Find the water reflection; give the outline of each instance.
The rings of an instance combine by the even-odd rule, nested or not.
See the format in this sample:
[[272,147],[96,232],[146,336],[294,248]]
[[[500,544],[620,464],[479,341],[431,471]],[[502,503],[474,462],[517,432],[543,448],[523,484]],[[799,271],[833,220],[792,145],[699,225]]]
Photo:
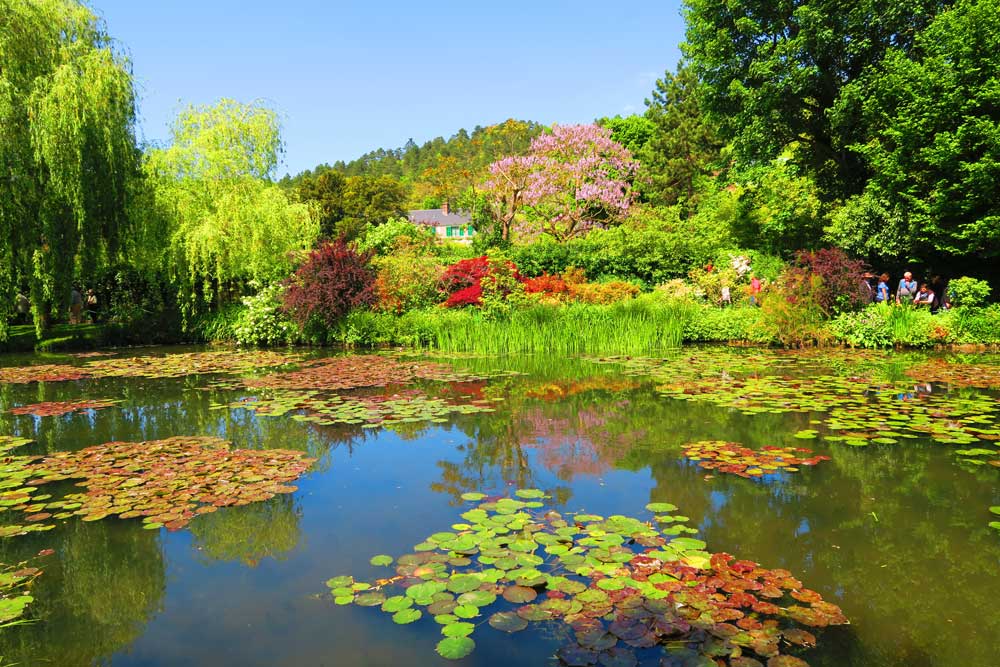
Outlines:
[[[89,413],[39,419],[0,412],[0,432],[36,438],[38,452],[79,448],[112,440],[147,440],[179,435],[219,435],[243,447],[296,449],[321,459],[298,493],[202,516],[176,535],[142,530],[137,521],[70,522],[50,532],[1,541],[2,562],[17,562],[49,547],[56,549],[34,589],[33,624],[0,632],[0,656],[23,665],[157,664],[320,664],[334,654],[338,664],[424,664],[433,663],[434,627],[398,628],[369,610],[333,608],[327,600],[312,597],[334,573],[363,570],[372,553],[403,553],[427,534],[456,522],[461,493],[521,487],[546,488],[557,504],[602,513],[636,514],[649,501],[674,503],[713,549],[789,570],[843,608],[854,625],[825,632],[809,661],[815,665],[993,665],[1000,617],[991,611],[1000,593],[1000,542],[982,509],[999,503],[995,469],[957,465],[951,450],[924,438],[860,449],[811,441],[807,446],[834,459],[815,468],[758,482],[724,475],[711,476],[680,458],[681,445],[694,440],[727,439],[750,446],[803,444],[790,434],[812,427],[813,414],[748,414],[706,403],[673,400],[654,393],[652,381],[587,361],[531,357],[523,359],[462,359],[453,362],[468,369],[493,370],[503,366],[525,374],[486,381],[423,386],[430,396],[498,399],[495,412],[454,416],[448,424],[402,423],[380,431],[349,424],[321,425],[213,407],[240,398],[245,392],[204,388],[208,378],[173,380],[104,380],[0,387],[0,410],[26,403],[87,398],[122,398],[121,406]],[[511,641],[502,636],[485,636],[470,664],[545,664],[559,632]],[[887,383],[906,379],[906,356],[833,359],[832,368],[846,375],[871,366]],[[357,637],[369,638],[370,651],[358,646]],[[227,654],[224,645],[243,647]]]

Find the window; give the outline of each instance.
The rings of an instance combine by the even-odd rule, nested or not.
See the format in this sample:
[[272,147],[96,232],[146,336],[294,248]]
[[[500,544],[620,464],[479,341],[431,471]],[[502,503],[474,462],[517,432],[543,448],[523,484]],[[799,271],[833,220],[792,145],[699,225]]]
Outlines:
[[452,237],[454,228],[450,226],[446,228],[446,236],[448,237]]
[[465,228],[466,227],[459,227],[459,236],[465,236],[466,231]]

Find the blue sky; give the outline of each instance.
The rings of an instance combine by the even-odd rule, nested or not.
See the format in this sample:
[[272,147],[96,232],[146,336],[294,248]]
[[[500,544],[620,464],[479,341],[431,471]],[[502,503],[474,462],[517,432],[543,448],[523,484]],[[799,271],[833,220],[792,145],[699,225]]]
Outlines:
[[110,33],[130,53],[139,89],[142,136],[149,141],[163,141],[175,112],[190,103],[205,104],[226,96],[245,101],[264,99],[281,114],[287,155],[279,173],[300,171],[322,162],[349,160],[375,148],[402,146],[411,136],[417,143],[512,117],[546,123],[588,122],[599,116],[640,112],[656,78],[676,64],[683,35],[680,0],[626,4],[583,2],[377,2],[218,0],[91,0],[92,7],[105,18]]

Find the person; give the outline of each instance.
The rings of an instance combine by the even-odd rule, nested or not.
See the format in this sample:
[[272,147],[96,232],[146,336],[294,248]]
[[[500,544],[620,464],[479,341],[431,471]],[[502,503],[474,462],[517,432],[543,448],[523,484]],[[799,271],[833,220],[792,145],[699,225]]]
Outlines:
[[721,306],[727,306],[732,305],[731,290],[728,285],[724,285],[721,289]]
[[762,284],[759,278],[752,274],[750,284],[750,299],[751,305],[759,305],[759,296],[762,289]]
[[876,303],[884,303],[889,301],[890,297],[890,290],[889,285],[890,277],[888,273],[884,273],[879,276],[879,281],[876,288],[875,299]]
[[18,324],[25,324],[30,323],[30,302],[23,292],[19,291],[15,298],[16,320]]
[[911,272],[907,271],[904,274],[898,285],[896,296],[896,302],[898,306],[904,303],[908,304],[913,302],[917,291],[917,282],[914,280]]
[[87,316],[90,323],[97,323],[97,305],[98,303],[96,294],[92,288],[87,290],[86,299]]
[[867,296],[867,300],[871,302],[875,301],[875,290],[873,285],[873,281],[875,278],[874,274],[867,272],[862,275],[862,280],[860,286],[863,294]]
[[70,324],[79,324],[81,320],[81,314],[83,303],[83,298],[78,288],[74,286],[71,291],[70,316]]
[[927,284],[925,283],[920,285],[919,291],[915,295],[913,301],[913,305],[918,307],[922,306],[933,307],[935,299],[934,292],[930,291]]

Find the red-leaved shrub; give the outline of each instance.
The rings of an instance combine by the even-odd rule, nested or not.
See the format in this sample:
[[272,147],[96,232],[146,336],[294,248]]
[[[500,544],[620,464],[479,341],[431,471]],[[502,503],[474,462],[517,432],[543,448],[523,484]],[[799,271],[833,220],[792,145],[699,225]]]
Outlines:
[[[482,280],[492,273],[496,275],[496,267],[488,256],[484,256],[462,260],[446,268],[441,278],[440,285],[441,291],[448,296],[444,304],[447,307],[458,307],[481,304],[483,295]],[[522,282],[524,279],[520,276],[514,263],[508,260],[499,260],[505,262],[515,280]]]
[[[814,251],[798,251],[795,264],[788,274],[793,282],[804,283],[804,276],[795,276],[795,272],[803,272],[822,278],[822,288],[817,295],[818,305],[827,313],[836,313],[858,309],[871,301],[871,293],[864,283],[864,277],[867,267],[863,261],[852,259],[840,248],[827,248]],[[795,294],[794,290],[788,295],[794,298]]]
[[359,253],[342,239],[324,244],[314,251],[289,281],[283,302],[284,307],[294,321],[301,326],[316,318],[329,326],[334,324],[353,308],[374,303],[377,297],[375,285],[376,273],[369,264],[371,252]]
[[568,293],[569,287],[564,279],[558,275],[550,275],[544,272],[543,275],[533,278],[524,280],[525,292],[530,294],[537,293],[556,295]]

